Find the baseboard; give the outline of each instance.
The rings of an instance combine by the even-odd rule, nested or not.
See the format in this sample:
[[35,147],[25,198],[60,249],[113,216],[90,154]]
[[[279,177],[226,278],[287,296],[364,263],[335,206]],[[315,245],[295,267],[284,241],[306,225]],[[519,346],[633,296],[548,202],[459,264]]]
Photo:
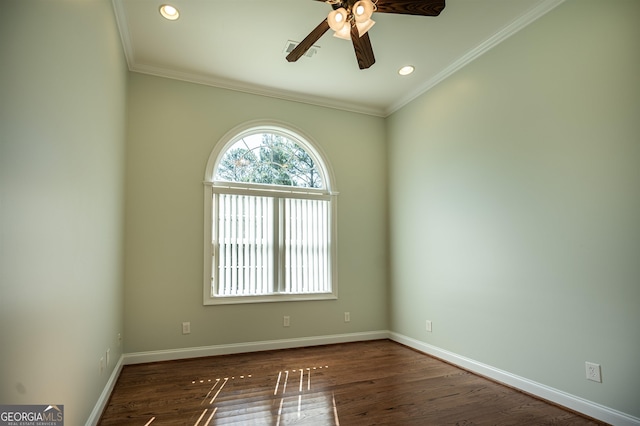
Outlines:
[[371,340],[389,339],[389,331],[379,331],[310,337],[290,339],[219,345],[169,350],[140,352],[121,355],[105,387],[84,426],[96,426],[109,400],[111,394],[124,365],[192,358],[271,350],[313,346]]
[[448,362],[477,374],[505,384],[559,405],[607,423],[618,426],[640,426],[640,418],[635,417],[610,408],[584,399],[550,387],[473,360],[437,347],[397,333],[389,332],[389,339]]
[[90,415],[85,424],[85,426],[96,426],[109,400],[111,394],[120,375],[124,362],[124,355],[121,355],[112,372],[103,390]]
[[359,341],[385,339],[389,338],[389,331],[380,331],[309,337],[231,344],[218,345],[168,350],[154,351],[131,353],[124,355],[124,365],[192,358],[241,353],[314,346]]
[[141,352],[125,354],[121,356],[112,373],[86,424],[88,426],[96,425],[108,401],[117,380],[124,365],[221,355],[272,350],[381,339],[389,339],[419,351],[438,358],[480,375],[515,388],[599,420],[617,426],[640,426],[640,419],[635,417],[533,381],[473,360],[457,354],[397,333],[384,330],[378,331],[287,339],[207,346],[169,350]]

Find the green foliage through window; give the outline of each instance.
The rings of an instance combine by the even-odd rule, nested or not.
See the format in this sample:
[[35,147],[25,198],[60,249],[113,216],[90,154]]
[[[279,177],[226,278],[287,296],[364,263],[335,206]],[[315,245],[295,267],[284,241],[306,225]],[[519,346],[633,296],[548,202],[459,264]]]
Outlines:
[[215,179],[223,181],[315,188],[320,188],[324,186],[319,172],[316,167],[312,158],[306,150],[291,140],[278,134],[268,133],[261,133],[255,135],[244,137],[234,143],[224,154],[218,166]]

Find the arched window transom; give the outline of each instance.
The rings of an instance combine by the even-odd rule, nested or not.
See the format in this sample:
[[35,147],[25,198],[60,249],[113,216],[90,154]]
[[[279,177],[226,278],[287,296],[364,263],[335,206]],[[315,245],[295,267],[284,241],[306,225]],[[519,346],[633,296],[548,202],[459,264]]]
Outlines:
[[271,132],[260,132],[255,134],[243,135],[224,152],[216,170],[214,180],[223,181],[279,185],[312,188],[324,188],[322,176],[316,165],[312,155],[296,142],[283,135]]

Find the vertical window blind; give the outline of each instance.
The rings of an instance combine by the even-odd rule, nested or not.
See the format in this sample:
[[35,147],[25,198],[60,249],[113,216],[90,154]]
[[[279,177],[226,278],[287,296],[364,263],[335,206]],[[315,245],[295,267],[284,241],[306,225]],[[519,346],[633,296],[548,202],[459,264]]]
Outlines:
[[284,220],[285,292],[294,293],[318,293],[330,291],[329,268],[329,256],[328,201],[300,199],[284,199]]
[[330,257],[329,201],[323,200],[228,194],[221,193],[214,197],[214,211],[217,216],[213,245],[213,255],[218,255],[218,262],[211,262],[218,267],[214,275],[213,291],[216,296],[240,296],[265,295],[278,293],[295,294],[331,292]]

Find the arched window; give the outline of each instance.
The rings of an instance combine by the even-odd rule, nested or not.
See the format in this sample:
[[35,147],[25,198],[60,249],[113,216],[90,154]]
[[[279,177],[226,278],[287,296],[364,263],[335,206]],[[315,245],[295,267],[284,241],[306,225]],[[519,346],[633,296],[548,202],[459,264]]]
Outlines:
[[316,146],[288,125],[253,122],[235,129],[227,134],[216,146],[210,156],[205,175],[205,267],[204,304],[244,303],[291,300],[337,299],[336,265],[336,210],[334,182],[327,162]]

